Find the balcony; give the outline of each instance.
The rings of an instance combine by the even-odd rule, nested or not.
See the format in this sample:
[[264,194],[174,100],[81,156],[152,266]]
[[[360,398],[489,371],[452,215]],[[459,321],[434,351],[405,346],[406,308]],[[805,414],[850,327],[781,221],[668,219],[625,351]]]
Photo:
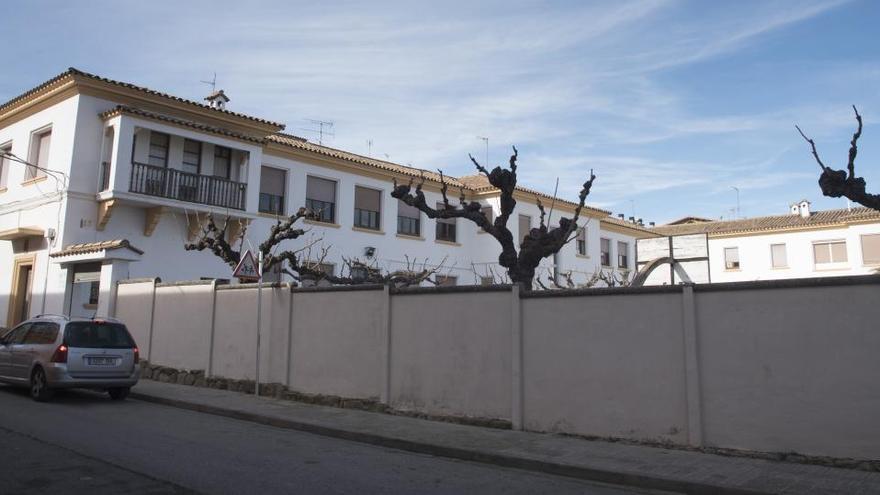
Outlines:
[[194,203],[232,209],[244,210],[246,205],[246,184],[218,177],[189,173],[174,169],[133,162],[131,172],[129,188],[130,192]]

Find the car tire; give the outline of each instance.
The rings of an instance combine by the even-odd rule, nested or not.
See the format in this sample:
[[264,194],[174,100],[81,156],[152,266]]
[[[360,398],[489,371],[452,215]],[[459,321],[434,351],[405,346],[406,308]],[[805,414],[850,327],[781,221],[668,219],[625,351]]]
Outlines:
[[41,402],[45,402],[51,399],[53,393],[49,386],[45,372],[41,367],[36,367],[31,374],[30,385],[30,396],[36,401]]
[[119,401],[126,399],[130,391],[130,387],[119,387],[115,388],[111,388],[107,390],[112,400]]

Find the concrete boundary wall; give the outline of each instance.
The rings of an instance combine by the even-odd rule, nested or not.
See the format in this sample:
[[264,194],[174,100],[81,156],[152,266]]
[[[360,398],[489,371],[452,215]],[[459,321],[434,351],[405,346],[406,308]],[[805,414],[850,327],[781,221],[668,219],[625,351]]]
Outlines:
[[[315,288],[292,288],[285,284],[266,285],[262,296],[260,348],[260,382],[280,383],[297,392],[376,400],[398,409],[436,415],[505,420],[518,429],[700,446],[880,460],[880,430],[875,424],[880,414],[880,276],[867,276],[703,285],[531,292],[522,294],[512,286],[390,289],[380,286]],[[209,375],[250,380],[256,376],[256,285],[218,285],[214,282],[162,284],[151,278],[119,282],[117,316],[126,322],[146,358],[155,364],[187,369],[204,369]]]

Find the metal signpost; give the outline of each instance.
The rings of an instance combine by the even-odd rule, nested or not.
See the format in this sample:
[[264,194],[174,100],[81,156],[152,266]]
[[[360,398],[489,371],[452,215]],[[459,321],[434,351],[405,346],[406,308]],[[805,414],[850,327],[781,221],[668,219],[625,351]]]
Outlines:
[[263,256],[262,252],[258,252],[258,259],[255,261],[252,254],[249,250],[244,253],[232,276],[237,278],[242,282],[257,282],[257,310],[256,355],[255,390],[255,396],[259,396],[260,376],[260,355],[261,313],[262,280],[263,270]]

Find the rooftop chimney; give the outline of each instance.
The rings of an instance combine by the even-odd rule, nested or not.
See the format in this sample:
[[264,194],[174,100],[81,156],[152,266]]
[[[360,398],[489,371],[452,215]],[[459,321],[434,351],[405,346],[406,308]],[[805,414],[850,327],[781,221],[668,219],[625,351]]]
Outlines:
[[624,220],[625,216],[625,215],[621,213],[617,215],[619,219]]
[[208,103],[210,107],[217,109],[224,110],[226,105],[230,100],[225,94],[223,89],[212,92],[211,94],[204,98]]
[[649,225],[651,228],[655,227],[655,222],[651,221],[653,222],[649,222]]
[[808,218],[811,216],[810,205],[811,203],[805,199],[790,205],[790,211],[792,215],[798,215],[804,218]]

